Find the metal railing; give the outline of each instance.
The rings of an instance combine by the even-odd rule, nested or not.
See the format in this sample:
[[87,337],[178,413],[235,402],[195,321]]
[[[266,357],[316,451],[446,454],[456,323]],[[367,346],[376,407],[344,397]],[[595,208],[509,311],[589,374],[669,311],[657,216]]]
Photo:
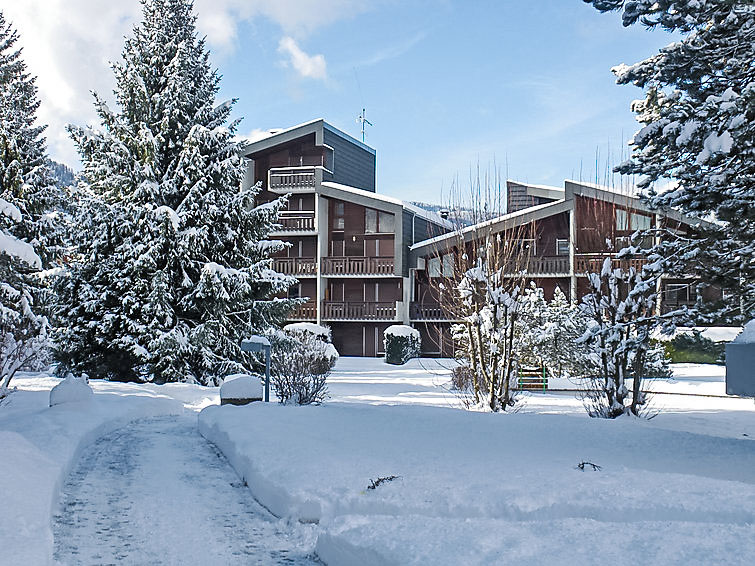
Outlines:
[[391,321],[396,320],[396,313],[397,311],[395,302],[384,302],[348,301],[344,302],[328,301],[323,301],[323,320],[382,320]]
[[293,257],[289,257],[287,258],[275,258],[273,262],[273,269],[277,272],[288,275],[317,275],[317,263],[315,258]]
[[338,257],[326,257],[322,259],[322,270],[324,275],[394,275],[394,257],[373,257],[351,256],[340,256]]

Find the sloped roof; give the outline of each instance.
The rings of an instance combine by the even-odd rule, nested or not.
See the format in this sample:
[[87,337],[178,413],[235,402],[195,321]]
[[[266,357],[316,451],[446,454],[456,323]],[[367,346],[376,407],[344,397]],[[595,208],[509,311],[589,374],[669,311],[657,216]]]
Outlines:
[[441,217],[436,213],[421,208],[396,198],[333,182],[325,181],[321,183],[323,187],[330,188],[378,201],[399,206],[427,220],[450,230],[454,229],[453,223]]

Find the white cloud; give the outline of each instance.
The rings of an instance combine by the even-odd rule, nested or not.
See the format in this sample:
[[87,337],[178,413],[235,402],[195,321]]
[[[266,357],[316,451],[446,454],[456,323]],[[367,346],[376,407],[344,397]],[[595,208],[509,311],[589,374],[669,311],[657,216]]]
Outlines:
[[[93,124],[97,122],[89,92],[93,90],[109,98],[115,85],[109,62],[119,60],[124,38],[141,18],[141,5],[138,0],[0,0],[0,9],[19,32],[29,72],[38,77],[39,96],[42,102],[38,115],[40,122],[48,124],[47,135],[51,157],[75,166],[78,158],[74,147],[65,130],[66,123]],[[319,28],[353,16],[372,7],[366,0],[195,0],[199,33],[206,35],[210,48],[221,55],[235,51],[240,26],[263,18],[275,23],[287,37],[304,37]],[[319,78],[325,74],[325,60],[320,56],[311,57],[302,52],[303,57],[298,60],[303,69]]]
[[302,50],[293,38],[287,36],[281,39],[278,48],[279,52],[288,55],[289,59],[288,63],[303,77],[324,80],[327,76],[327,70],[325,57],[321,54],[313,55],[309,55]]

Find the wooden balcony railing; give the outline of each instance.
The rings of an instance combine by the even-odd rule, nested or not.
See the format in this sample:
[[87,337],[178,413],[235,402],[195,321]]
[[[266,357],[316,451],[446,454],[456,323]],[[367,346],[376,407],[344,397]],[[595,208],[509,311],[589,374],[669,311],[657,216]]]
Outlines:
[[439,303],[427,302],[410,302],[410,320],[448,320],[448,316]]
[[303,191],[307,191],[314,190],[317,183],[318,174],[318,168],[313,166],[311,167],[294,167],[274,168],[269,170],[268,177],[269,189],[276,192]]
[[606,257],[611,257],[611,262],[614,269],[619,268],[623,270],[627,270],[633,268],[638,271],[642,269],[647,260],[644,258],[626,258],[618,259],[615,257],[603,254],[576,254],[575,259],[575,274],[594,273],[600,273],[602,269]]
[[289,316],[289,320],[316,320],[317,316],[317,307],[316,302],[312,301],[308,301],[298,306],[293,310]]
[[396,320],[396,302],[345,302],[323,301],[323,320],[382,320],[391,321]]
[[525,271],[530,275],[562,275],[567,276],[569,273],[569,256],[539,257],[535,256],[522,261],[521,264],[513,264],[506,267],[506,273],[517,271]]
[[290,231],[315,231],[315,219],[314,212],[302,211],[297,211],[295,212],[281,212],[278,221],[279,226],[275,231],[285,232]]
[[371,257],[349,256],[343,256],[341,257],[329,257],[323,258],[322,265],[323,274],[328,275],[394,275],[394,257]]
[[288,275],[311,275],[313,276],[317,274],[317,263],[315,258],[290,257],[288,258],[275,258],[273,262],[273,269],[280,273]]

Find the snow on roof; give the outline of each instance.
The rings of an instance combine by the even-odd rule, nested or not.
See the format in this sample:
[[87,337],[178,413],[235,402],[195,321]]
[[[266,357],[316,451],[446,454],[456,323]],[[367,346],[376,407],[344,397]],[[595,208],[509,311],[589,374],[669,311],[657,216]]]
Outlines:
[[511,179],[507,179],[506,183],[511,183],[526,187],[547,191],[553,191],[562,193],[565,192],[565,188],[546,185],[535,184],[523,182]]
[[435,244],[444,240],[473,233],[481,229],[501,223],[545,211],[547,212],[549,208],[554,208],[553,214],[561,212],[560,208],[566,203],[563,199],[557,201],[530,207],[469,226],[459,230],[440,235],[430,239],[424,240],[413,245],[409,248],[412,250]]
[[246,140],[246,145],[243,151],[248,151],[249,147],[261,141],[266,140],[275,136],[283,135],[301,128],[305,128],[319,123],[323,123],[323,128],[374,154],[375,150],[352,136],[329,123],[322,118],[318,118],[283,129],[273,129],[266,131],[262,130],[258,130],[252,133]]
[[449,229],[454,229],[453,223],[434,212],[426,210],[396,198],[334,182],[324,181],[321,186],[335,189],[380,201],[400,206],[413,213],[429,221]]

